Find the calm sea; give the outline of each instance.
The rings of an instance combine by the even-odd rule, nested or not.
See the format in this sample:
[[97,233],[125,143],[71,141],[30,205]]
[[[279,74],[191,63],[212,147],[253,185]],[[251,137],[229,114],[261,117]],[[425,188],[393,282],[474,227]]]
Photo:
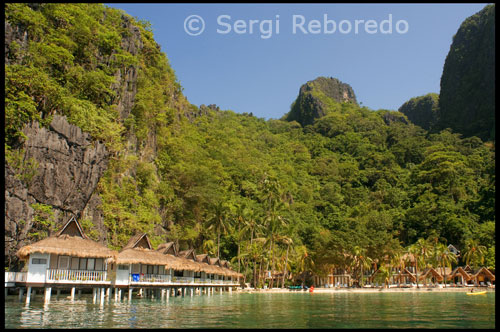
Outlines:
[[72,303],[62,295],[57,301],[54,294],[49,305],[43,305],[43,295],[38,295],[27,308],[23,302],[19,302],[17,296],[8,296],[5,301],[5,328],[12,328],[451,328],[455,329],[472,328],[495,328],[495,292],[490,292],[485,295],[467,296],[463,293],[369,293],[365,294],[347,293],[324,294],[318,293],[295,293],[255,294],[241,293],[178,297],[170,297],[168,303],[149,299],[133,299],[131,303],[126,302],[116,303],[112,301],[103,305],[92,304],[91,295],[84,295]]

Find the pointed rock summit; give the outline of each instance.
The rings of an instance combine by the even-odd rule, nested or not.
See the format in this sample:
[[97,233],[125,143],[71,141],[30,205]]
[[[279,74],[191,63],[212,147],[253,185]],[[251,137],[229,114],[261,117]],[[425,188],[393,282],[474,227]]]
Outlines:
[[289,113],[283,118],[288,121],[297,121],[303,126],[312,124],[314,120],[327,114],[329,107],[337,104],[347,102],[351,102],[357,105],[355,93],[350,85],[342,82],[335,78],[319,77],[314,80],[308,82],[301,86],[298,97],[292,105]]

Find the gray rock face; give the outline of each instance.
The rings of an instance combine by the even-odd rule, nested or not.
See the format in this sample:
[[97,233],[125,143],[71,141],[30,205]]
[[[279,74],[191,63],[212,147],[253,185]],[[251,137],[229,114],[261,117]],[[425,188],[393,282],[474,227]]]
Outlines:
[[[28,36],[27,31],[20,26],[12,26],[9,22],[5,21],[5,64],[7,65],[21,62],[23,51],[27,50],[28,44]],[[16,43],[18,47],[12,47],[12,42]]]
[[[66,220],[68,216],[73,215],[80,216],[89,201],[97,186],[99,180],[106,169],[109,155],[103,143],[92,142],[90,135],[83,132],[79,127],[69,124],[65,117],[55,115],[49,128],[41,128],[37,122],[31,123],[23,131],[28,138],[24,143],[25,159],[34,158],[38,163],[38,168],[29,185],[25,184],[15,177],[14,171],[8,166],[5,171],[6,187],[5,195],[6,201],[5,209],[6,253],[17,250],[25,244],[26,236],[31,227],[34,211],[31,205],[35,203],[41,203],[52,206],[56,220]],[[15,244],[15,248],[10,248],[9,243]],[[22,219],[26,223],[19,223]]]
[[329,101],[340,103],[347,102],[351,102],[357,105],[356,97],[353,90],[350,85],[342,82],[335,78],[318,77],[318,78],[301,86],[299,94],[290,111],[285,118],[288,121],[297,121],[303,126],[312,124],[315,119],[325,116],[329,107],[325,104]]

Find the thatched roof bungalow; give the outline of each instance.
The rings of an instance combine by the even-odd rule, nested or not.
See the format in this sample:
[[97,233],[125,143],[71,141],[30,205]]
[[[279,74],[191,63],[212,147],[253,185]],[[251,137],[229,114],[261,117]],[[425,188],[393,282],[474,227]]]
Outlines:
[[450,277],[455,283],[455,281],[456,276],[461,278],[461,282],[464,284],[472,278],[472,277],[469,273],[465,271],[465,269],[461,267],[457,267],[451,272]]
[[168,281],[168,276],[171,274],[169,269],[178,267],[179,263],[161,252],[154,250],[146,233],[140,233],[131,237],[125,247],[114,257],[109,260],[112,263],[116,264],[116,284],[128,284],[129,282],[147,282],[154,280]]
[[[55,235],[34,243],[25,246],[19,249],[17,256],[23,260],[29,260],[28,265],[28,270],[27,281],[36,283],[51,282],[57,273],[57,281],[62,281],[68,279],[75,280],[75,275],[64,272],[69,270],[78,271],[106,271],[106,259],[114,257],[117,253],[103,245],[88,238],[76,218],[72,217]],[[86,278],[94,278],[94,281],[101,281],[106,278],[104,273],[96,272],[90,276],[86,273]]]
[[416,282],[416,276],[406,268],[405,268],[399,272],[395,277],[394,275],[394,280],[397,280],[397,282],[402,283],[408,283],[408,279],[412,282]]
[[157,249],[158,252],[166,256],[172,263],[169,267],[177,271],[181,271],[185,270],[192,271],[199,271],[200,269],[199,265],[194,262],[193,261],[180,256],[174,243],[175,242],[164,243],[159,245]]
[[24,246],[17,251],[17,255],[21,260],[26,260],[31,254],[36,253],[62,255],[78,257],[106,258],[114,256],[116,252],[99,243],[88,238],[84,233],[78,221],[73,216],[63,227],[62,229],[53,236],[47,238],[31,244]]
[[495,281],[495,275],[488,269],[484,267],[481,267],[477,272],[472,275],[471,274],[471,279],[475,280],[476,284],[483,282],[487,279],[489,279],[489,281]]
[[433,278],[437,281],[440,282],[444,279],[442,275],[433,268],[432,267],[430,268],[426,268],[422,273],[418,275],[418,279],[421,280],[425,280],[428,278]]

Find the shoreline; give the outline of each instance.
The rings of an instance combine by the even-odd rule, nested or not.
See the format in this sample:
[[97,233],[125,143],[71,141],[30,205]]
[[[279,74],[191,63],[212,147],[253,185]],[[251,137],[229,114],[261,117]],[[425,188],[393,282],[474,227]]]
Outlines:
[[[448,287],[444,288],[422,287],[419,288],[413,287],[411,288],[360,288],[346,289],[324,288],[314,288],[313,293],[376,293],[380,292],[389,293],[399,293],[404,292],[408,293],[419,292],[417,293],[426,292],[459,292],[468,293],[472,287]],[[271,293],[309,293],[309,290],[304,290],[294,291],[287,289],[273,288],[275,289],[258,289],[246,288],[235,290],[239,293],[260,293],[264,294]],[[473,287],[475,292],[484,291],[491,292],[495,292],[495,288],[479,287]]]

